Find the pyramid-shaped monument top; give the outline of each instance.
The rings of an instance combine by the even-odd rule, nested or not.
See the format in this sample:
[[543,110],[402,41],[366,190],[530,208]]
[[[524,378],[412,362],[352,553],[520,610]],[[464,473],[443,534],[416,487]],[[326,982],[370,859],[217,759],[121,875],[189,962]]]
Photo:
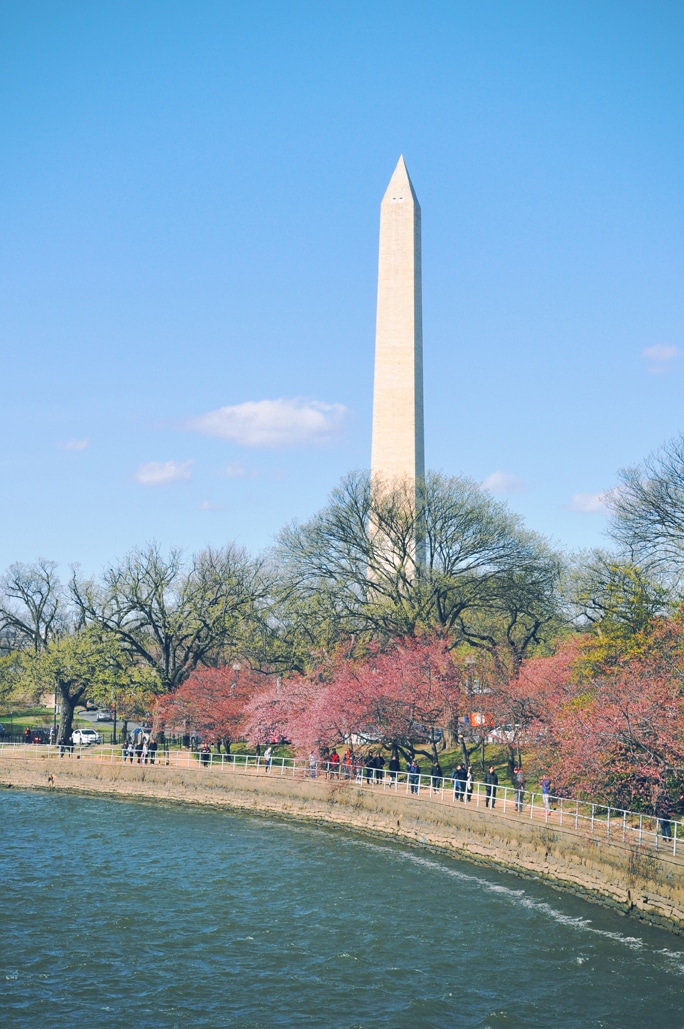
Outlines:
[[391,202],[411,198],[415,204],[420,206],[402,154],[398,161],[383,198],[383,203],[387,201]]

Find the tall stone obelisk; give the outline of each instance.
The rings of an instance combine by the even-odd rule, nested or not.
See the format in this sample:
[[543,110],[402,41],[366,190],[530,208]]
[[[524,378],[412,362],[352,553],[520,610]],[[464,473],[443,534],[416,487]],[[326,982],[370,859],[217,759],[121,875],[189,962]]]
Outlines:
[[371,473],[374,484],[389,486],[404,484],[412,488],[418,487],[424,476],[424,437],[423,404],[421,247],[421,211],[402,155],[397,164],[381,204],[372,438]]

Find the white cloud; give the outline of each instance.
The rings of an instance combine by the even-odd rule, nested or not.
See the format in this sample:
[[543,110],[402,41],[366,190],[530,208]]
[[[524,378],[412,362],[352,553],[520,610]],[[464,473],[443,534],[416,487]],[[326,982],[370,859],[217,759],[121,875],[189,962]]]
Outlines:
[[191,478],[190,466],[193,464],[192,459],[182,462],[171,461],[161,462],[151,462],[141,465],[137,470],[134,477],[141,484],[149,486],[163,485],[180,480],[187,480]]
[[235,479],[254,478],[258,477],[258,471],[255,469],[248,469],[240,462],[235,461],[226,466],[221,474],[226,477]]
[[642,349],[642,355],[649,363],[647,370],[652,373],[662,373],[666,371],[674,360],[683,353],[676,345],[656,344]]
[[82,439],[73,439],[57,445],[62,449],[73,451],[82,451],[89,448],[90,444],[90,439],[84,438]]
[[221,504],[214,504],[207,500],[203,500],[199,506],[201,510],[210,511],[220,511],[224,510],[225,505]]
[[575,493],[571,498],[570,502],[567,506],[568,510],[579,513],[592,514],[602,514],[606,513],[608,509],[605,501],[606,493]]
[[340,430],[342,422],[348,411],[344,405],[294,399],[281,398],[274,400],[249,401],[236,405],[223,407],[191,420],[186,424],[189,429],[235,442],[246,447],[276,448],[324,442]]
[[491,474],[481,483],[482,487],[492,493],[511,494],[517,494],[525,491],[526,485],[522,479],[515,475],[501,470],[497,470]]

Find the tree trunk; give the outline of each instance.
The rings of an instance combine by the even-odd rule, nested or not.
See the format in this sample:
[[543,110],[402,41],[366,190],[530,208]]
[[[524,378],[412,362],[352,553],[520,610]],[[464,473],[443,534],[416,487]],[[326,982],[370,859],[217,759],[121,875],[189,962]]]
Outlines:
[[85,685],[80,687],[71,692],[71,682],[57,682],[57,687],[61,700],[60,722],[59,726],[57,744],[65,744],[69,742],[73,731],[73,719],[76,705],[81,699],[86,689]]

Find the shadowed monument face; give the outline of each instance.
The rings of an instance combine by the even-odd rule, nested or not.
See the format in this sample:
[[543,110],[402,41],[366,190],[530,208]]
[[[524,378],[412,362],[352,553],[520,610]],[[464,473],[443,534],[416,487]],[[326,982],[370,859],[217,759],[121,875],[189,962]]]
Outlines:
[[392,489],[401,486],[414,492],[424,478],[424,439],[423,416],[421,248],[421,211],[404,160],[400,157],[381,204],[372,439],[371,473],[374,486]]

